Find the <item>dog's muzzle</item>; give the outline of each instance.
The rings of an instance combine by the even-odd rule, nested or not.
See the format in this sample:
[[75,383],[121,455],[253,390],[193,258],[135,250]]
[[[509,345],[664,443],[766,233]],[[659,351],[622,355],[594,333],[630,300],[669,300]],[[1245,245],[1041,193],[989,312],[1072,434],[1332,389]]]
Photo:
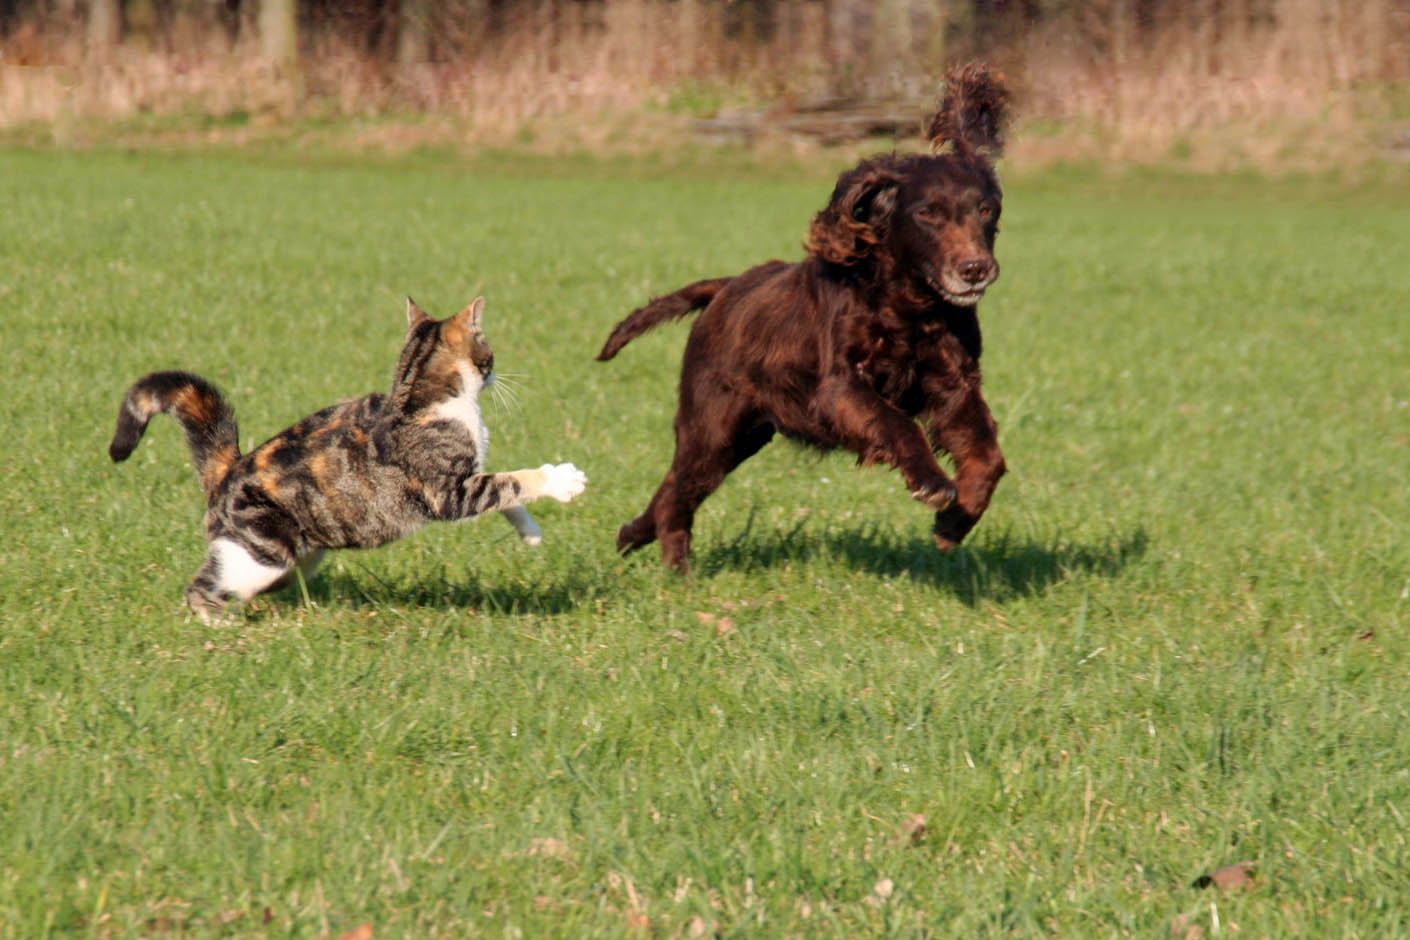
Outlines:
[[927,276],[927,283],[945,301],[956,306],[967,307],[975,305],[998,276],[998,264],[991,258],[974,258],[954,265],[953,270],[945,270],[938,276]]

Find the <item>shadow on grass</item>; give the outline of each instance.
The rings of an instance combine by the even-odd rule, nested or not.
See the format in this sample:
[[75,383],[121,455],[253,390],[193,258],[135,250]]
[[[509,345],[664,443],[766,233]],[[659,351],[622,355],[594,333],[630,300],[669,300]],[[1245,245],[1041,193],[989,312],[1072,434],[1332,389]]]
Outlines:
[[1150,541],[1143,528],[1096,544],[1043,544],[1027,540],[1019,541],[1006,532],[986,536],[977,532],[970,541],[948,553],[939,552],[930,537],[903,536],[877,526],[846,530],[829,528],[819,532],[804,531],[806,520],[789,531],[754,532],[752,518],[731,542],[697,553],[694,570],[707,576],[728,568],[746,571],[820,559],[834,559],[856,569],[887,577],[904,577],[950,591],[965,604],[1033,595],[1080,572],[1111,577],[1145,554]]
[[[385,581],[366,567],[352,571],[330,571],[318,574],[307,585],[309,599],[320,606],[369,607],[404,607],[428,609],[451,609],[497,613],[550,615],[568,612],[590,602],[602,592],[602,583],[573,575],[540,584],[481,580],[470,572],[458,572],[454,578],[425,578]],[[280,600],[296,604],[301,601],[300,589],[295,585],[279,592]]]
[[[697,577],[709,577],[726,570],[756,572],[797,563],[833,563],[886,578],[903,577],[947,591],[967,605],[1034,595],[1079,573],[1110,578],[1146,554],[1149,540],[1143,528],[1093,544],[1045,543],[1016,539],[1008,532],[978,533],[953,552],[940,553],[929,536],[903,535],[877,524],[851,530],[828,526],[819,531],[807,531],[808,518],[789,530],[756,531],[754,514],[730,542],[696,550],[692,569]],[[385,580],[369,567],[356,566],[355,570],[324,570],[306,585],[309,600],[322,607],[396,607],[515,614],[555,615],[571,612],[613,591],[612,578],[587,577],[578,570],[541,583],[484,579],[464,570],[440,578],[421,575]],[[297,583],[278,592],[276,603],[298,606],[303,596]]]

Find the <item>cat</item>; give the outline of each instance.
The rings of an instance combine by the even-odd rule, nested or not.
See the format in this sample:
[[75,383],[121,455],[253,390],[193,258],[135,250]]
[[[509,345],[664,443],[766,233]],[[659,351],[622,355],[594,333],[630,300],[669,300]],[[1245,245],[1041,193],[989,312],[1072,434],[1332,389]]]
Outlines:
[[209,545],[206,560],[186,590],[186,605],[205,623],[218,619],[232,600],[242,601],[290,582],[295,569],[310,578],[326,549],[378,547],[407,535],[433,520],[454,521],[497,510],[504,515],[528,544],[539,544],[542,532],[522,504],[546,496],[566,503],[584,492],[588,478],[570,462],[498,474],[484,471],[489,438],[477,402],[481,390],[494,384],[494,355],[481,327],[483,297],[448,319],[435,321],[407,297],[408,328],[390,392],[351,399],[316,412],[242,456],[234,413],[218,389],[200,376],[178,371],[154,372],[137,381],[126,394],[108,453],[115,463],[132,454],[152,416],[164,412],[181,423],[206,499],[205,529]]

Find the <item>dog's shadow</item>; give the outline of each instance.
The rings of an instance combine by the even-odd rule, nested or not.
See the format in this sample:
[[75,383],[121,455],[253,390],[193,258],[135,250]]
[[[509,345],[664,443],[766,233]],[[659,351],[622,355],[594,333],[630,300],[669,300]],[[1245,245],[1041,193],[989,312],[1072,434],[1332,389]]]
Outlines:
[[878,526],[845,529],[829,525],[820,531],[807,531],[806,521],[787,531],[755,532],[752,517],[741,533],[731,541],[698,554],[695,571],[707,576],[727,570],[755,570],[820,559],[838,559],[857,569],[888,578],[903,577],[947,591],[967,605],[1034,595],[1081,572],[1111,577],[1145,554],[1150,540],[1142,528],[1095,544],[1045,543],[1016,539],[1005,532],[972,540],[945,554],[937,550],[932,538],[902,535]]
[[[851,568],[887,578],[904,577],[948,592],[967,605],[1034,595],[1081,572],[1111,577],[1145,554],[1150,540],[1143,529],[1092,544],[1046,544],[1013,538],[1006,532],[975,538],[949,553],[939,553],[930,537],[907,535],[874,524],[854,529],[830,525],[811,531],[807,519],[790,530],[758,531],[753,513],[743,529],[730,541],[697,552],[693,569],[697,577],[709,577],[728,571],[757,571],[797,563],[839,561]],[[326,607],[394,607],[491,612],[499,614],[561,615],[582,608],[612,591],[609,583],[577,573],[539,583],[486,581],[465,570],[443,578],[405,577],[387,581],[362,565],[354,569],[326,569],[305,585],[309,602]],[[281,603],[300,603],[302,590],[296,583],[277,592]]]

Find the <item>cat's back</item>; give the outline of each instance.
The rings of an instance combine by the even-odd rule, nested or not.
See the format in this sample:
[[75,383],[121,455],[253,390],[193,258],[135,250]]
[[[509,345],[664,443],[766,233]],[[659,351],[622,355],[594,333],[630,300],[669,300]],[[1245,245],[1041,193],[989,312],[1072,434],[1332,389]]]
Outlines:
[[358,398],[347,399],[319,410],[274,435],[242,458],[240,469],[255,471],[272,467],[291,467],[320,453],[332,450],[353,451],[369,447],[378,420],[382,415],[385,396],[377,393]]
[[329,406],[285,429],[242,457],[225,480],[219,497],[206,517],[210,537],[232,532],[259,533],[261,538],[281,542],[297,555],[310,548],[372,547],[393,540],[415,527],[415,507],[407,505],[410,479],[398,460],[388,459],[385,426],[389,420],[386,397],[377,393]]
[[279,505],[295,502],[306,503],[319,494],[347,488],[348,478],[367,475],[376,463],[376,429],[384,409],[385,395],[373,394],[332,404],[298,421],[242,456],[227,476],[221,488],[223,501],[242,505],[257,502]]

